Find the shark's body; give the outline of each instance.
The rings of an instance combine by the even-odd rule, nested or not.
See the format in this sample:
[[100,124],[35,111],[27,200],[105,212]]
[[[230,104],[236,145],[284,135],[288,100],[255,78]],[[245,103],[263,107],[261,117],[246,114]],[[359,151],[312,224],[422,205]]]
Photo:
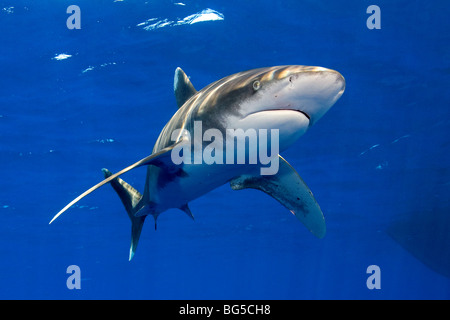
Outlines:
[[[159,214],[171,208],[179,208],[193,218],[188,206],[189,202],[228,182],[234,190],[249,188],[259,189],[275,198],[301,220],[313,234],[322,238],[325,233],[325,225],[323,215],[311,192],[295,170],[281,157],[275,154],[278,166],[276,174],[260,175],[261,163],[245,164],[195,163],[194,158],[205,149],[210,142],[198,141],[198,133],[194,133],[197,123],[202,123],[200,137],[209,129],[226,138],[229,134],[228,130],[271,130],[276,129],[279,134],[277,142],[281,152],[294,142],[332,106],[343,93],[345,86],[345,80],[338,72],[320,67],[294,66],[282,66],[250,70],[232,75],[215,82],[197,92],[183,71],[178,67],[175,73],[175,95],[179,109],[165,126],[155,144],[151,155],[124,169],[113,175],[107,169],[103,169],[106,179],[88,190],[70,203],[55,216],[51,222],[77,201],[106,183],[110,182],[120,197],[132,222],[132,240],[129,259],[133,257],[146,216],[151,215],[156,219]],[[132,169],[144,165],[148,166],[144,193],[142,195],[118,176]],[[177,152],[187,146],[192,146],[195,142],[200,143],[201,149],[195,149],[189,163],[174,164],[172,154],[176,150]],[[224,147],[221,151],[225,154],[229,150]],[[234,151],[240,148],[235,145]]]

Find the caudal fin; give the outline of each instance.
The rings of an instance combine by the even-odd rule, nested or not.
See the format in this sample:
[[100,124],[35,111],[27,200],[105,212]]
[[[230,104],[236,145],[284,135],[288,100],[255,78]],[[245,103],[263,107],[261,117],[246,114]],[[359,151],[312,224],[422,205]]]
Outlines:
[[127,167],[114,174],[113,174],[106,169],[103,170],[105,177],[105,179],[88,189],[69,203],[53,217],[49,223],[50,224],[77,202],[101,187],[110,182],[122,201],[126,209],[132,223],[132,241],[130,251],[130,261],[133,256],[136,249],[139,238],[145,218],[145,214],[139,214],[138,211],[145,209],[141,202],[142,195],[135,189],[118,177],[123,174],[129,171],[142,166],[153,165],[162,168],[169,168],[175,165],[171,159],[172,152],[174,148],[185,142],[182,138],[172,145],[150,155]]
[[[116,176],[116,178],[110,181],[111,184],[121,200],[127,212],[132,224],[131,231],[131,242],[129,256],[129,260],[131,260],[135,254],[146,215],[137,217],[136,218],[135,213],[141,209],[139,203],[142,197],[140,193],[130,185],[120,178]],[[105,179],[111,176],[113,174],[106,168],[102,169]]]

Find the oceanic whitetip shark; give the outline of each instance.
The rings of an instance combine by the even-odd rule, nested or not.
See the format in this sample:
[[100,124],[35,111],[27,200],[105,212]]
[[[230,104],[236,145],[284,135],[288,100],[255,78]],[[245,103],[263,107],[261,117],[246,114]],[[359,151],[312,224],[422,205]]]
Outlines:
[[[175,72],[174,89],[178,110],[161,131],[150,155],[114,174],[103,168],[105,179],[83,193],[68,204],[54,216],[50,223],[82,198],[109,182],[122,200],[132,224],[132,231],[129,259],[133,259],[145,219],[149,214],[155,218],[155,229],[158,215],[171,208],[178,208],[194,218],[188,206],[189,202],[226,183],[230,183],[232,190],[251,188],[260,190],[276,199],[301,221],[313,234],[320,238],[324,237],[326,229],[323,214],[312,193],[293,167],[277,153],[271,159],[277,161],[276,172],[263,176],[260,170],[263,165],[260,161],[253,163],[222,164],[218,161],[210,164],[187,161],[176,164],[173,160],[173,153],[184,154],[187,146],[194,146],[193,159],[200,152],[204,152],[210,142],[200,141],[200,148],[195,146],[197,133],[193,132],[197,122],[201,124],[201,134],[212,128],[226,137],[229,129],[259,132],[263,129],[270,130],[276,129],[278,134],[276,143],[279,151],[283,151],[291,145],[325,114],[343,94],[345,87],[345,80],[339,72],[321,67],[301,66],[278,66],[250,70],[231,75],[215,82],[198,91],[194,87],[184,72],[178,67]],[[145,189],[143,195],[119,177],[132,169],[147,165]],[[223,146],[223,153],[231,152]],[[236,143],[234,151],[239,148]]]

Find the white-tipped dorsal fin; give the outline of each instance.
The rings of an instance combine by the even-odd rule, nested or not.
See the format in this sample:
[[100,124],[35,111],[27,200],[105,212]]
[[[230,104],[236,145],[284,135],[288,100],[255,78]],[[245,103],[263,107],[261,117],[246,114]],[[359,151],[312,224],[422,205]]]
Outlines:
[[190,81],[188,77],[182,69],[178,67],[175,72],[174,81],[174,92],[177,104],[179,108],[190,98],[198,92],[196,90]]

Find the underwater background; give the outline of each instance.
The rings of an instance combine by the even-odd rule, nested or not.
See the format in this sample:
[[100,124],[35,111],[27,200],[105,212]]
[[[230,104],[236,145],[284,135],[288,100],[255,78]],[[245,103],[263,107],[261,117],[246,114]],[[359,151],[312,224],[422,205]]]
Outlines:
[[[0,0],[0,299],[450,299],[450,35],[450,2],[416,0],[382,1],[346,0],[234,1],[152,0],[42,1]],[[190,203],[195,222],[179,210],[170,210],[159,216],[157,232],[151,222],[144,226],[136,256],[129,263],[130,221],[118,197],[109,185],[95,191],[49,226],[50,219],[71,200],[103,178],[101,167],[117,171],[148,155],[161,130],[177,109],[173,91],[173,77],[176,67],[184,68],[197,90],[227,75],[254,68],[292,64],[319,66],[338,70],[346,79],[346,93],[323,118],[282,155],[296,169],[314,193],[327,221],[327,236],[318,240],[278,202],[257,190],[233,191],[227,184]],[[146,168],[139,168],[122,177],[139,190],[143,190]],[[81,289],[67,289],[68,266],[77,265],[81,273]],[[66,11],[71,4],[80,7],[80,29],[69,29],[66,22],[72,15]],[[381,29],[368,29],[369,5],[379,6]],[[368,289],[368,266],[379,266],[380,289]]]

